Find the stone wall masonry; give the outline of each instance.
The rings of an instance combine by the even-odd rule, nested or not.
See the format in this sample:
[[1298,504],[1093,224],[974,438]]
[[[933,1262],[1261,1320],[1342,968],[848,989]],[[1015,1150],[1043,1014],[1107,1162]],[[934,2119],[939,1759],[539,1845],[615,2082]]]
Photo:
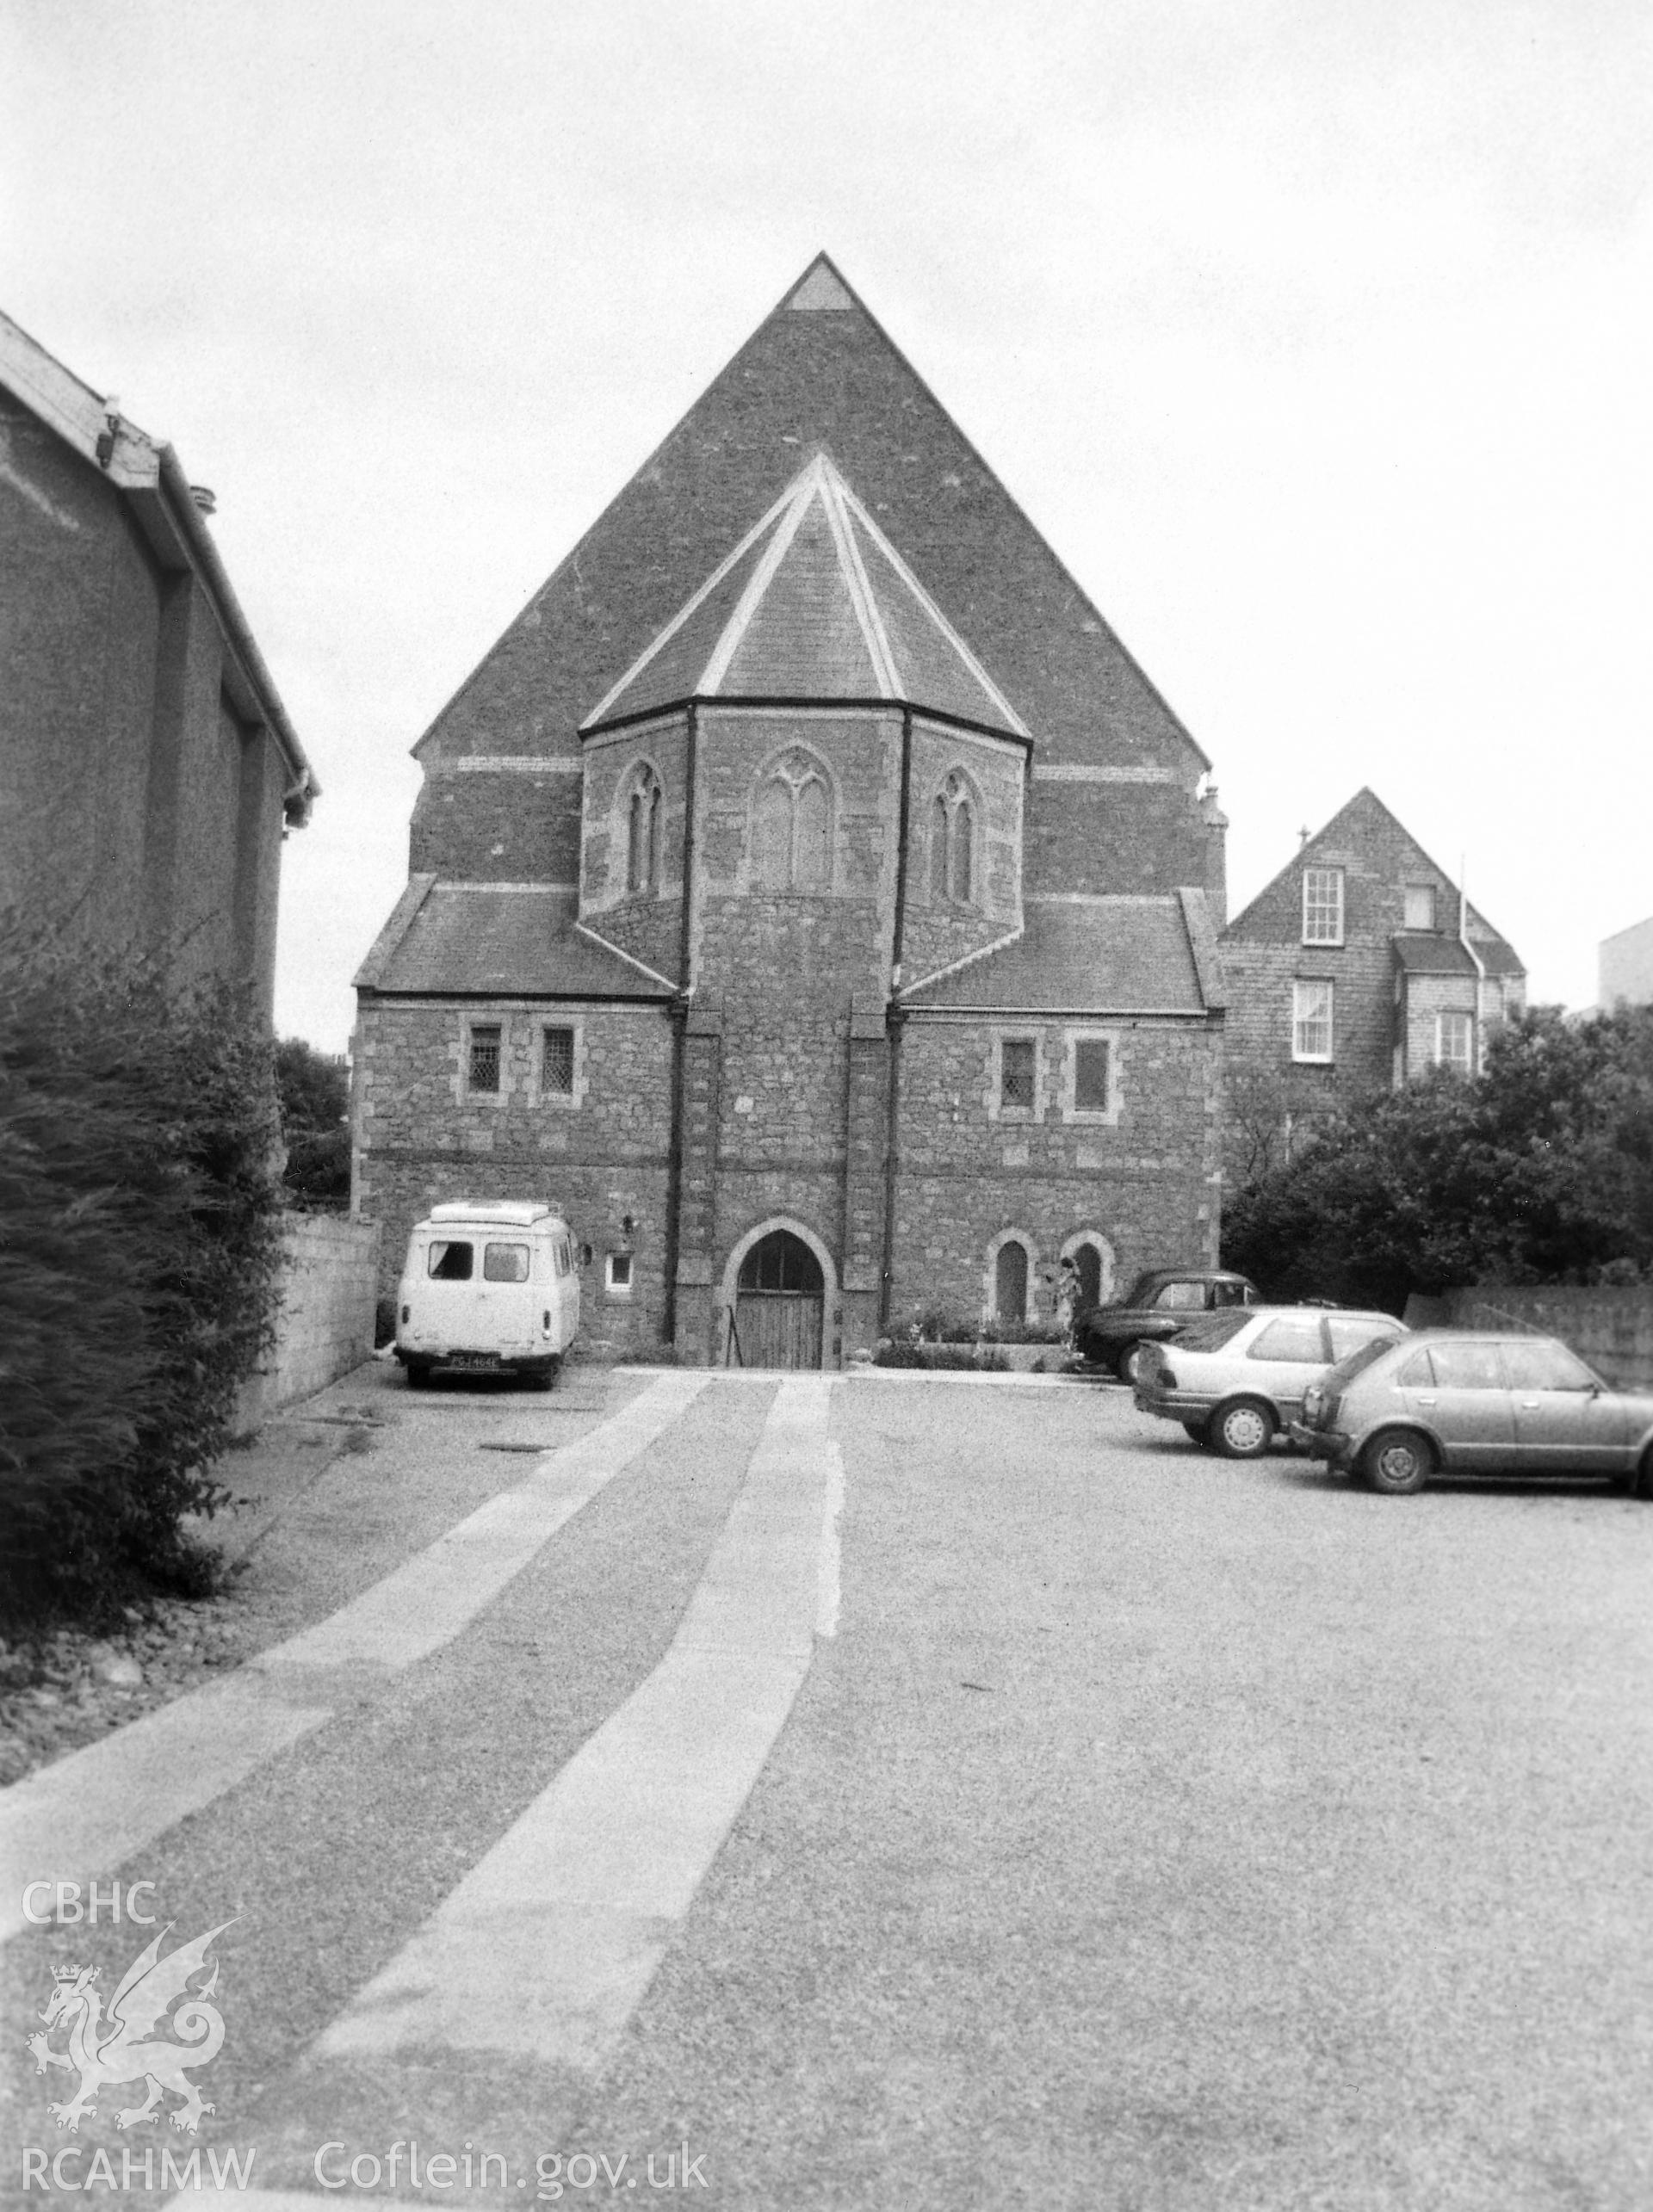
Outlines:
[[1060,1258],[1065,1244],[1084,1233],[1105,1245],[1115,1292],[1122,1292],[1140,1269],[1161,1264],[1215,1265],[1217,1258],[1206,1210],[1210,1190],[1193,1180],[1178,1185],[1101,1176],[1059,1178],[1002,1175],[964,1185],[956,1177],[904,1175],[898,1181],[889,1325],[897,1332],[929,1311],[966,1322],[986,1318],[992,1303],[992,1251],[1003,1233],[1012,1233],[1029,1247],[1029,1317],[1048,1320],[1056,1317]]
[[676,985],[682,980],[683,917],[681,893],[667,891],[659,895],[640,893],[590,916],[585,925],[599,938],[617,948],[666,982]]
[[[436,1202],[463,1198],[542,1197],[564,1210],[579,1244],[592,1248],[584,1285],[587,1328],[630,1341],[658,1337],[666,1320],[673,1025],[666,1009],[585,1003],[397,1001],[363,995],[355,1044],[355,1213],[384,1224],[381,1291],[393,1290],[410,1228]],[[468,1095],[463,1082],[467,1025],[480,1019],[503,1029],[502,1088],[498,1095]],[[536,1065],[540,1029],[548,1023],[576,1029],[575,1097],[541,1095]],[[629,1297],[609,1299],[603,1287],[603,1262],[618,1251],[632,1254],[635,1280]]]
[[[937,1303],[975,1313],[987,1293],[989,1245],[1003,1231],[1014,1231],[1028,1241],[1035,1268],[1049,1270],[1042,1294],[1049,1307],[1062,1243],[1084,1230],[1102,1238],[1112,1256],[1116,1282],[1143,1266],[1186,1261],[1215,1264],[1219,1228],[1217,1161],[1221,1030],[1201,1023],[1124,1023],[1108,1025],[1117,1038],[1118,1109],[1112,1121],[1063,1119],[1060,1079],[1068,1026],[1058,1023],[1001,1023],[978,1017],[943,1021],[911,1017],[901,1038],[897,1198],[892,1283],[893,1314]],[[1039,1104],[1031,1115],[994,1115],[996,1045],[1002,1034],[1034,1037],[1039,1055]]]
[[874,900],[886,914],[893,913],[901,729],[900,712],[720,709],[702,709],[696,756],[697,880],[708,895],[743,892],[750,887],[752,809],[762,772],[769,762],[796,746],[814,756],[826,772],[833,799],[833,894]]
[[[1229,1066],[1290,1072],[1308,1093],[1332,1090],[1347,1097],[1390,1087],[1396,1029],[1394,953],[1388,942],[1352,942],[1342,948],[1266,943],[1226,938],[1221,955],[1229,993],[1225,1051]],[[1334,986],[1333,1060],[1330,1067],[1292,1060],[1293,979],[1329,979]]]
[[236,1419],[237,1432],[245,1434],[282,1407],[306,1399],[370,1357],[374,1349],[381,1234],[378,1224],[323,1215],[291,1215],[282,1224],[281,1307],[274,1344],[238,1399]]
[[[913,738],[907,866],[902,930],[902,975],[908,985],[1010,936],[1022,922],[1021,861],[1025,759],[1021,748],[987,739],[975,740],[915,719]],[[977,826],[971,901],[962,905],[932,890],[932,805],[950,774],[962,773],[971,788]]]
[[533,770],[462,770],[433,758],[425,763],[425,778],[414,807],[410,834],[410,873],[431,872],[448,880],[541,882],[573,887],[579,879],[581,778],[578,759],[568,764],[548,760]]
[[842,1123],[851,998],[858,993],[882,1006],[884,941],[881,918],[870,899],[753,893],[742,897],[707,896],[702,903],[700,973],[704,995],[719,1000],[724,1015],[720,1151],[758,1165],[784,1159],[839,1159],[843,1141]]
[[[686,715],[668,721],[591,738],[587,742],[581,812],[580,913],[590,918],[635,910],[639,901],[628,887],[628,798],[635,777],[647,768],[659,778],[662,795],[661,875],[655,898],[676,922],[681,912],[687,800],[688,743]],[[615,935],[605,920],[601,925],[604,935]]]

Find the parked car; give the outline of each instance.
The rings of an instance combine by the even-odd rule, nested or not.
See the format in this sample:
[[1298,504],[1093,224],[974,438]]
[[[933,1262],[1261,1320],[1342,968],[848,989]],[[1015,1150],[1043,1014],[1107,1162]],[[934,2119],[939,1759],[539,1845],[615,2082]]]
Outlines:
[[1638,1497],[1653,1499],[1653,1393],[1615,1392],[1558,1339],[1537,1335],[1422,1331],[1390,1347],[1365,1347],[1305,1392],[1302,1417],[1291,1426],[1292,1438],[1340,1473],[1356,1470],[1376,1489],[1392,1495],[1416,1492],[1434,1474],[1551,1474],[1607,1476],[1631,1484]]
[[1303,1393],[1338,1362],[1371,1344],[1389,1345],[1406,1333],[1401,1322],[1384,1313],[1304,1307],[1260,1306],[1230,1309],[1196,1319],[1171,1343],[1146,1348],[1136,1385],[1136,1405],[1142,1411],[1180,1423],[1195,1442],[1231,1458],[1252,1458],[1261,1455],[1301,1412]]
[[1074,1346],[1085,1360],[1110,1368],[1128,1383],[1136,1382],[1144,1346],[1173,1338],[1194,1318],[1215,1310],[1258,1305],[1261,1295],[1247,1277],[1226,1270],[1176,1268],[1148,1270],[1138,1276],[1121,1301],[1083,1309],[1074,1319]]
[[404,1367],[410,1388],[424,1387],[436,1368],[515,1374],[550,1387],[579,1326],[580,1289],[568,1223],[548,1204],[541,1201],[452,1202],[438,1206],[412,1229],[398,1294],[394,1356]]

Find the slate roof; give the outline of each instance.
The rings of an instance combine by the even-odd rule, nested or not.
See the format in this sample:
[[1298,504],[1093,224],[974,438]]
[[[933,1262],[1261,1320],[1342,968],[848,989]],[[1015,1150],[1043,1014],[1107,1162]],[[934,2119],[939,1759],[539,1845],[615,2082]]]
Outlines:
[[577,929],[577,895],[573,891],[439,883],[433,875],[416,875],[356,978],[356,986],[382,993],[656,999],[670,999],[674,986],[650,974]]
[[[1035,735],[1043,760],[1161,767],[1188,782],[1209,762],[1080,588],[901,353],[823,255],[816,260],[596,522],[441,713],[416,750],[425,755],[576,755],[579,729],[793,482],[808,455],[825,451],[864,502],[867,515]],[[657,668],[654,681],[679,693],[700,640],[677,633],[682,663]],[[725,576],[718,605],[703,609],[708,628],[737,601],[751,571]],[[882,604],[909,603],[872,560],[868,576]],[[919,651],[919,638],[890,640],[897,661]]]
[[1222,1002],[1219,977],[1210,956],[1204,900],[1199,893],[1030,901],[1023,932],[1013,942],[904,992],[901,1003],[913,1009],[1046,1010],[1099,1015],[1155,1011],[1200,1015]]
[[686,698],[900,701],[1020,737],[1028,735],[1024,724],[825,453],[817,454],[657,636],[583,725],[588,730],[654,711]]

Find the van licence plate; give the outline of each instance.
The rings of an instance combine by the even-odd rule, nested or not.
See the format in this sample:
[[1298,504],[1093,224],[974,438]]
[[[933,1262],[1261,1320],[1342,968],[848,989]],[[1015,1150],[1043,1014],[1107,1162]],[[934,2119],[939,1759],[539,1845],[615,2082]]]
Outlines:
[[467,1352],[452,1354],[446,1363],[455,1369],[486,1370],[497,1369],[500,1364],[498,1354],[485,1352]]

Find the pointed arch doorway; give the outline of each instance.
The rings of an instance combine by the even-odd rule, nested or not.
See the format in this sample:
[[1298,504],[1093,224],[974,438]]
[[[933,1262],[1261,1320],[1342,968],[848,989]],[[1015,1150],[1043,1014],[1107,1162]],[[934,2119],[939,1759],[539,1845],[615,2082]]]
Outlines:
[[803,1237],[785,1227],[773,1227],[751,1243],[739,1260],[732,1301],[727,1362],[752,1368],[818,1369],[821,1367],[826,1282],[821,1260]]

